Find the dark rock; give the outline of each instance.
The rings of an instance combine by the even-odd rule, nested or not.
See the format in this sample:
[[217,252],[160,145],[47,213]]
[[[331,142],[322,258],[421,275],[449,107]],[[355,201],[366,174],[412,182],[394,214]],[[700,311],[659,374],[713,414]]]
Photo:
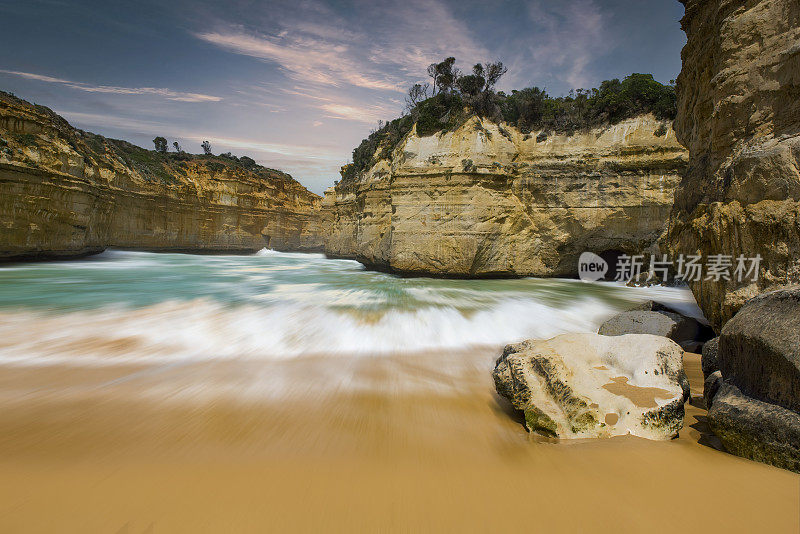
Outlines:
[[685,341],[680,343],[683,349],[687,352],[698,354],[700,354],[705,344],[703,341],[694,340],[692,341]]
[[719,339],[718,366],[726,382],[733,384],[745,395],[800,413],[800,285],[789,288],[762,294],[748,301],[741,309],[723,328]]
[[648,300],[631,308],[626,311],[664,311],[674,313],[679,313],[678,311],[663,304],[652,300]]
[[600,335],[615,336],[630,334],[650,334],[669,338],[681,344],[696,340],[700,331],[699,323],[695,320],[671,311],[628,311],[615,316],[603,323],[598,331]]
[[[735,386],[719,379],[719,386],[708,412],[708,420],[711,428],[729,452],[744,457],[794,471],[800,472],[800,414],[773,404],[762,402],[745,395]],[[710,379],[719,372],[712,374]]]
[[648,272],[643,272],[632,278],[627,281],[626,285],[629,287],[647,287],[657,285],[662,285],[665,283],[660,276],[653,276],[652,278]]
[[708,409],[712,406],[713,400],[719,389],[722,379],[721,371],[714,371],[705,378],[704,385],[704,390],[703,394],[706,407]]
[[717,362],[718,355],[719,337],[717,337],[706,342],[702,349],[701,366],[704,377],[707,378],[711,374],[720,369]]
[[719,338],[708,343],[703,353],[702,366],[706,376],[704,397],[709,408],[708,417],[712,431],[718,436],[727,450],[737,455],[800,472],[800,285],[789,288],[762,294],[748,301],[723,328]]

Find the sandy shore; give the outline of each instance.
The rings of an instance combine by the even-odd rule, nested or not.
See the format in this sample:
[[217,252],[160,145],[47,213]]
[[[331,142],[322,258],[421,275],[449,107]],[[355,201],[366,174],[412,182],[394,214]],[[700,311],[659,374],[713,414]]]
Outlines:
[[530,438],[513,412],[494,393],[489,375],[496,349],[463,353],[372,358],[311,358],[269,363],[236,361],[148,366],[68,367],[3,367],[0,376],[0,532],[262,532],[272,530],[311,531],[482,531],[490,529],[638,532],[797,532],[800,527],[800,476],[720,452],[705,425],[698,356],[687,354],[686,365],[694,395],[680,438],[667,443],[628,437],[597,441],[549,443]]

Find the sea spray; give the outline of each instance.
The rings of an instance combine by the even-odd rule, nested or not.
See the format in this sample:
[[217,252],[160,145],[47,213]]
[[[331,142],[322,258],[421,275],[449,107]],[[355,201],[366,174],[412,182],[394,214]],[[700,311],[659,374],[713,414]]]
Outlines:
[[652,298],[697,314],[690,292],[677,288],[629,288],[615,284],[585,284],[578,281],[550,279],[484,280],[451,280],[399,277],[367,271],[354,261],[328,259],[318,254],[287,254],[265,250],[251,256],[200,256],[113,251],[88,260],[43,264],[18,265],[11,269],[0,269],[0,361],[7,363],[101,365],[125,363],[200,361],[223,359],[276,360],[304,356],[380,355],[483,346],[497,347],[527,338],[548,338],[564,332],[594,332],[605,318],[637,302]]

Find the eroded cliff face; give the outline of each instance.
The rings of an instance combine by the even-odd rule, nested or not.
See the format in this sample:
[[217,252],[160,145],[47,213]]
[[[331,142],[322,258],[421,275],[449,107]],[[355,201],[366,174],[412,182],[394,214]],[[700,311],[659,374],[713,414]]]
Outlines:
[[516,129],[473,118],[455,131],[419,138],[414,129],[387,159],[382,159],[361,175],[326,191],[323,208],[329,229],[324,248],[329,255],[355,258],[367,265],[399,272],[455,276],[531,275],[542,276],[576,276],[579,256],[583,251],[638,253],[651,246],[665,228],[675,190],[688,158],[669,125],[647,114],[612,126],[569,135],[537,133],[523,134]]
[[758,293],[800,281],[800,109],[800,3],[796,0],[685,0],[686,12],[681,24],[689,39],[682,53],[683,66],[677,86],[679,112],[676,121],[677,136],[690,152],[690,167],[677,192],[667,244],[673,254],[720,254],[762,258],[759,280],[702,280],[690,285],[707,318],[719,329],[747,300]]
[[267,247],[283,250],[322,250],[319,217],[320,199],[285,173],[227,158],[184,155],[160,155],[121,141],[111,140],[75,129],[55,113],[0,92],[0,259],[38,259],[94,253],[110,246],[139,249],[207,252],[252,251]]

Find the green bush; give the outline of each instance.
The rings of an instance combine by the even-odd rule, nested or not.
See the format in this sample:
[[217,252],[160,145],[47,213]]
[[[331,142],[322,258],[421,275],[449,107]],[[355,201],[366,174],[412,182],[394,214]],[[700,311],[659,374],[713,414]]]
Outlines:
[[[644,113],[652,113],[660,120],[673,120],[677,112],[677,101],[674,86],[660,84],[651,74],[634,73],[622,80],[616,79],[603,81],[598,88],[573,90],[566,96],[552,97],[544,90],[536,87],[514,90],[509,94],[493,92],[492,86],[505,71],[502,63],[490,64],[486,67],[477,64],[473,69],[473,74],[461,75],[449,57],[445,62],[432,65],[429,70],[440,92],[420,101],[416,97],[420,90],[407,100],[410,113],[385,124],[381,123],[353,152],[352,163],[342,168],[342,184],[346,183],[381,159],[386,158],[416,123],[417,134],[423,137],[455,129],[470,117],[476,115],[497,123],[506,121],[527,135],[534,130],[542,130],[536,140],[545,140],[550,131],[571,134],[576,131],[606,124],[613,124]],[[443,64],[451,74],[441,75]],[[418,83],[416,89],[423,88]],[[427,85],[423,90],[427,95]]]
[[353,164],[343,167],[342,178],[343,182],[354,179],[357,174],[372,165],[379,159],[388,157],[397,145],[413,127],[414,122],[411,116],[406,115],[385,124],[380,124],[378,129],[374,131],[355,148],[352,154]]
[[412,113],[412,118],[416,117],[417,134],[424,137],[429,136],[449,128],[458,124],[463,117],[463,109],[464,105],[461,96],[457,94],[443,92],[420,103]]
[[545,91],[535,87],[514,91],[509,95],[500,94],[500,107],[503,119],[526,133],[536,129],[569,132],[605,124],[613,124],[644,113],[652,113],[658,118],[664,120],[674,120],[677,110],[677,105],[674,87],[657,82],[651,74],[632,74],[622,81],[615,79],[602,82],[599,88],[573,91],[567,96],[552,98]]

